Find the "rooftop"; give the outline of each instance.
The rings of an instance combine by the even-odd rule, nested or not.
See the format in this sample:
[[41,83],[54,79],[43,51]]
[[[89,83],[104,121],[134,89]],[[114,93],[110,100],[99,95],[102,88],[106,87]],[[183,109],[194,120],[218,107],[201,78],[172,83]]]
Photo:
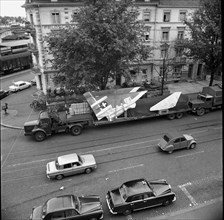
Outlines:
[[62,156],[59,156],[58,159],[58,163],[60,166],[66,164],[73,163],[79,161],[78,157],[79,156],[75,153],[66,155]]

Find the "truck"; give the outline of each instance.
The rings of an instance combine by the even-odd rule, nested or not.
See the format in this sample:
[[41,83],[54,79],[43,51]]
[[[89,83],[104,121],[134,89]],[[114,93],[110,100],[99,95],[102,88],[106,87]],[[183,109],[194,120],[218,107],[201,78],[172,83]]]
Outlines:
[[193,112],[200,116],[204,115],[207,111],[222,107],[222,87],[221,89],[218,85],[214,85],[216,86],[204,87],[202,88],[202,92],[200,92],[195,100],[191,100],[189,103],[189,105],[192,111]]
[[42,141],[53,134],[61,132],[71,133],[72,135],[76,136],[81,134],[84,128],[94,126],[117,123],[163,116],[165,115],[170,120],[183,118],[184,113],[195,111],[192,107],[195,109],[194,100],[190,100],[188,96],[179,92],[169,93],[153,97],[147,94],[146,90],[141,91],[139,86],[131,88],[127,88],[110,90],[87,92],[83,94],[84,100],[78,103],[69,103],[71,104],[64,103],[60,111],[59,107],[56,111],[52,112],[49,105],[46,111],[41,111],[37,120],[24,123],[24,136],[33,136],[36,141]]

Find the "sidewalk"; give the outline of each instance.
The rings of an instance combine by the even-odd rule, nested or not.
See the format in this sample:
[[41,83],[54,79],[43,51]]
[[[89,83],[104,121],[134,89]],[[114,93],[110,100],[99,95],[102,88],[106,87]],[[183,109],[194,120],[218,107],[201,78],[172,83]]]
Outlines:
[[[23,129],[24,123],[27,121],[36,120],[38,116],[38,112],[33,111],[29,106],[19,105],[14,105],[16,106],[11,105],[11,101],[9,100],[15,100],[15,96],[11,95],[9,95],[9,96],[2,100],[1,101],[2,103],[7,102],[9,105],[8,114],[5,114],[3,110],[1,110],[1,125],[4,127],[12,128],[17,129]],[[203,86],[208,86],[210,82],[203,80],[205,81],[189,82],[183,82],[173,83],[167,84],[170,93],[177,92],[181,91],[184,94],[197,93],[201,91]],[[31,103],[33,98],[32,99],[31,95],[26,93],[28,97],[21,97],[24,101],[25,99],[27,103]],[[16,94],[17,99],[20,99],[20,93]],[[214,83],[212,84],[220,83],[220,81],[214,81]]]
[[171,213],[168,215],[160,216],[150,219],[153,220],[223,220],[223,198],[217,198],[217,199],[209,201],[209,202],[202,204],[200,204],[194,207],[186,208],[186,209]]

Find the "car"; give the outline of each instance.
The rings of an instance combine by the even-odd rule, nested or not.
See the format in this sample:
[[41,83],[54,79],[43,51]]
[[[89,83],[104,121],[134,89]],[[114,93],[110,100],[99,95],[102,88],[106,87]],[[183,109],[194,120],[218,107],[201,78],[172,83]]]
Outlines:
[[102,206],[99,195],[81,196],[80,197],[70,194],[67,195],[63,195],[47,200],[43,205],[39,206],[33,208],[32,213],[30,216],[29,220],[51,220],[55,219],[60,220],[92,220],[103,219],[103,211]]
[[30,79],[31,85],[36,85],[36,79],[34,77],[31,81]]
[[0,99],[2,99],[8,96],[9,95],[9,91],[5,90],[0,90]]
[[61,180],[63,177],[82,173],[86,173],[88,174],[90,173],[97,168],[96,162],[94,157],[92,154],[80,155],[73,153],[74,154],[63,155],[65,156],[60,156],[54,161],[47,163],[46,168],[46,174],[49,179],[54,179]]
[[18,82],[13,82],[13,85],[9,86],[9,91],[12,92],[17,92],[23,90],[32,86],[33,85],[29,82],[23,81],[16,81]]
[[107,192],[106,198],[107,204],[109,209],[112,214],[117,214],[130,215],[134,211],[135,211],[161,205],[167,205],[175,201],[176,197],[175,193],[171,189],[171,185],[168,184],[165,179],[161,179],[148,181],[143,178],[139,179],[135,179],[124,183],[119,187]]
[[179,135],[175,136],[167,133],[161,138],[158,144],[158,147],[163,151],[167,151],[165,152],[171,153],[175,150],[186,148],[188,149],[192,149],[196,147],[197,140],[190,135],[188,134]]

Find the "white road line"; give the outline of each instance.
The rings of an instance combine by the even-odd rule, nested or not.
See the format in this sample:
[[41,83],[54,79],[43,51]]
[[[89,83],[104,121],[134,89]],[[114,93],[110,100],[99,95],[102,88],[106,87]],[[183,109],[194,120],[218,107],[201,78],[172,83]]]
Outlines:
[[16,166],[29,164],[32,163],[36,163],[49,160],[56,159],[54,158],[47,158],[49,159],[45,159],[33,161],[21,163],[9,165],[7,166],[9,167],[13,166],[12,167]]
[[130,144],[118,146],[117,147],[113,147],[102,149],[96,150],[85,152],[86,153],[91,153],[104,151],[116,149],[127,147],[135,145],[138,145],[151,142],[158,141],[161,139],[154,139],[156,140],[152,140],[140,142]]
[[112,173],[124,170],[135,168],[140,167],[145,165],[143,164],[139,164],[139,165],[127,167],[115,170],[108,171],[110,172],[108,173]]
[[174,158],[179,158],[183,157],[190,156],[201,153],[204,153],[204,151],[199,151],[194,153],[182,155],[181,156],[177,156]]
[[194,197],[190,195],[190,194],[184,186],[179,186],[179,187],[190,200],[191,202],[194,206],[198,205],[198,204],[194,198],[192,198]]

